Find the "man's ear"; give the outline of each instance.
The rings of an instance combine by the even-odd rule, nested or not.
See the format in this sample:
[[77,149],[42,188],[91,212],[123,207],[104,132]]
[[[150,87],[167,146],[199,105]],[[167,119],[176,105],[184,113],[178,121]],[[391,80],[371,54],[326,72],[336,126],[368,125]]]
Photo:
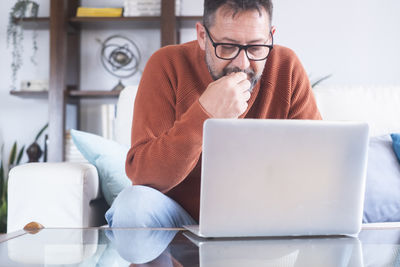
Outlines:
[[196,25],[197,38],[198,42],[199,45],[202,50],[205,50],[206,34],[204,27],[201,23],[197,22]]
[[274,35],[276,30],[276,27],[274,26],[272,26],[270,32],[271,30],[272,35]]

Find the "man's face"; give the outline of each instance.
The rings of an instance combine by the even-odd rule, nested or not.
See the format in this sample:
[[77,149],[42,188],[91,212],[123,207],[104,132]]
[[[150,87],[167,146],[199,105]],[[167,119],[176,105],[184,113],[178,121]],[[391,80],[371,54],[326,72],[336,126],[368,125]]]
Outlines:
[[[261,8],[261,14],[256,10],[238,12],[234,17],[232,11],[223,6],[216,11],[214,23],[208,30],[214,42],[219,43],[231,43],[244,45],[259,44],[271,44],[271,40],[269,20],[269,16],[265,10]],[[215,50],[209,37],[204,33],[199,40],[199,24],[198,29],[198,37],[201,48],[205,50],[206,58],[206,63],[213,79],[216,80],[230,73],[242,71],[248,74],[248,78],[252,85],[251,90],[260,78],[264,68],[266,60],[258,61],[249,60],[243,48],[235,59],[225,60],[218,58],[215,54]]]

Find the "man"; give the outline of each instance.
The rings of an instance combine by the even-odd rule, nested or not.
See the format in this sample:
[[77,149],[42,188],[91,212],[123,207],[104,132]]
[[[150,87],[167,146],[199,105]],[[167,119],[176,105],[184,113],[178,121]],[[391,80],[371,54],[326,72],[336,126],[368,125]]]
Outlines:
[[203,123],[207,118],[264,118],[287,119],[321,119],[306,73],[293,51],[280,46],[273,46],[273,36],[276,29],[271,26],[272,4],[270,0],[205,0],[204,7],[203,24],[196,23],[197,41],[162,48],[150,58],[144,71],[136,98],[132,131],[132,146],[127,156],[126,171],[134,185],[121,192],[106,215],[108,223],[114,227],[170,227],[196,223],[199,215],[202,137]]

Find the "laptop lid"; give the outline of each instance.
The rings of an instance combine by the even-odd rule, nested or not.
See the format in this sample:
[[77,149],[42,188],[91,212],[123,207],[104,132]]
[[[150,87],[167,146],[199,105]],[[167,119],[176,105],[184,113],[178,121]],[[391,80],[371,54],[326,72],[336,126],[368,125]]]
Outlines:
[[368,127],[367,123],[294,120],[224,119],[211,119],[206,121],[204,127],[199,232],[200,236],[211,237],[261,236],[317,235],[357,234],[361,228],[365,183],[368,140]]

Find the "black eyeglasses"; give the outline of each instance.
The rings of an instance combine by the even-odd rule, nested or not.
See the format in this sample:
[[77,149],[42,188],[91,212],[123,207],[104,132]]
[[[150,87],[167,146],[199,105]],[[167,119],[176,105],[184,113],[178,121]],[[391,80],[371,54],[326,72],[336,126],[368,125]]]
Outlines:
[[215,55],[219,58],[225,60],[231,60],[237,57],[242,49],[244,49],[246,53],[247,59],[255,61],[261,61],[267,59],[270,52],[273,47],[273,36],[271,32],[270,33],[272,42],[271,45],[256,44],[252,45],[244,45],[229,43],[216,43],[212,38],[207,27],[205,25],[204,27],[210,40],[212,44],[215,49]]

